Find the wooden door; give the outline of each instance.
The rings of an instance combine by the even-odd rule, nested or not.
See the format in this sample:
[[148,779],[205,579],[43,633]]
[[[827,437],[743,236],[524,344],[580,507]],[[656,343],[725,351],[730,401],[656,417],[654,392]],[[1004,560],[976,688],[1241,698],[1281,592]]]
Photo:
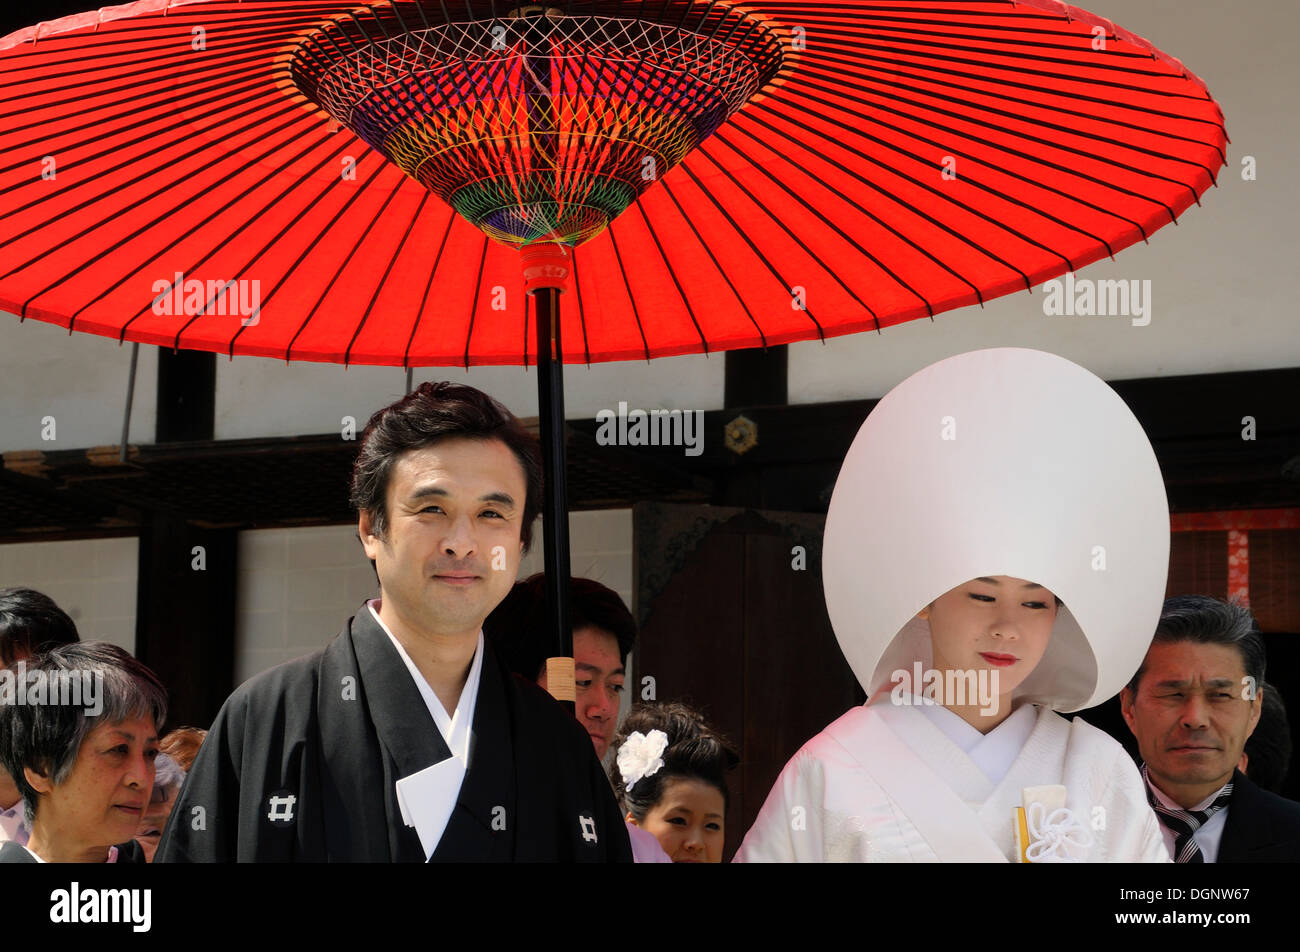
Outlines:
[[802,744],[864,697],[833,636],[822,595],[820,555],[824,515],[640,502],[634,508],[634,610],[641,628],[633,664],[635,697],[641,697],[645,677],[652,677],[657,701],[679,700],[698,708],[712,725],[729,736],[740,752],[740,765],[730,774],[725,861],[729,861],[754,820],[779,772]]

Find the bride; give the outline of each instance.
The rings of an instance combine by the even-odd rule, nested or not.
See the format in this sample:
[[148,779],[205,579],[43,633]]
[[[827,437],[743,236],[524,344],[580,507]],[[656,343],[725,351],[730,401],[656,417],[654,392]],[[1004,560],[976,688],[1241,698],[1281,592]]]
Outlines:
[[837,720],[801,748],[781,772],[735,861],[1168,862],[1167,852],[1136,767],[1119,743],[1082,720],[1058,714],[1088,708],[1116,694],[1139,667],[1160,613],[1168,566],[1168,510],[1161,476],[1148,440],[1129,410],[1104,382],[1061,357],[1024,349],[994,349],[959,355],[919,371],[883,398],[864,423],[841,469],[827,516],[822,563],[827,609],[840,646],[869,699]]

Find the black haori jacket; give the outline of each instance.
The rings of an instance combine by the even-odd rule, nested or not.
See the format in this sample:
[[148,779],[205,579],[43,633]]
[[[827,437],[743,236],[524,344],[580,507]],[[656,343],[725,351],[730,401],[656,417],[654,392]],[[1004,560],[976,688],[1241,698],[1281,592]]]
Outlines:
[[[370,611],[364,607],[322,652],[275,667],[240,686],[225,703],[193,765],[158,848],[156,862],[424,862],[425,856],[416,829],[403,823],[394,783],[451,755],[402,659]],[[566,710],[541,689],[510,674],[486,642],[466,773],[454,809],[430,861],[633,861],[627,832],[588,735]]]

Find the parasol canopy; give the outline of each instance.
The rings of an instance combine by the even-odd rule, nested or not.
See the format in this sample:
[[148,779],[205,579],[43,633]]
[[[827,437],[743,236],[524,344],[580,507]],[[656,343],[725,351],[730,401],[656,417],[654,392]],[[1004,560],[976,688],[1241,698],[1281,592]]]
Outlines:
[[0,309],[73,329],[151,345],[298,360],[413,366],[533,363],[537,358],[533,310],[518,252],[544,244],[571,251],[562,313],[563,361],[607,361],[769,345],[876,329],[1025,289],[1144,240],[1198,201],[1226,160],[1223,117],[1203,83],[1172,58],[1111,23],[1053,0],[759,0],[741,5],[715,0],[576,0],[550,8],[487,1],[142,0],[27,28],[0,40]]

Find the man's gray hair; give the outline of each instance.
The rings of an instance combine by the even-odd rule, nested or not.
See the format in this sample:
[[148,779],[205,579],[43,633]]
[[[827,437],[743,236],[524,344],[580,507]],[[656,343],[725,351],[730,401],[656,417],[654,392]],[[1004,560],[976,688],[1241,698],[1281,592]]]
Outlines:
[[[1201,644],[1216,644],[1234,647],[1241,655],[1244,670],[1256,686],[1263,686],[1266,666],[1265,645],[1259,628],[1250,611],[1239,604],[1201,595],[1173,596],[1165,601],[1152,644],[1191,642]],[[1127,686],[1131,692],[1136,692],[1146,666],[1144,661]]]

